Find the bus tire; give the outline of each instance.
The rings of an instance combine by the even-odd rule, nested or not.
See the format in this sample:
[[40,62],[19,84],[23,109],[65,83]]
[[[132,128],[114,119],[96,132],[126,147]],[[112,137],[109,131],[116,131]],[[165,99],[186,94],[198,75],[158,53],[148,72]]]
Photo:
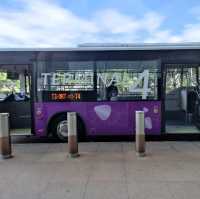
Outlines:
[[[61,141],[67,142],[68,138],[68,134],[67,119],[67,113],[63,114],[61,114],[55,117],[51,123],[51,130],[53,134],[53,136],[57,138]],[[78,115],[77,117],[77,129],[78,139],[79,141],[84,139],[85,137],[85,130],[84,125],[82,120]]]

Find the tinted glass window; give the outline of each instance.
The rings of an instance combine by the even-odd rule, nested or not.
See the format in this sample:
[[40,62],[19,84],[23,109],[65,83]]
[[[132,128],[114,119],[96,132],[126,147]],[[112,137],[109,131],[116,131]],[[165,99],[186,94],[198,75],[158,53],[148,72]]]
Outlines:
[[38,85],[38,91],[86,91],[93,90],[94,88],[94,81],[93,62],[56,62],[50,63],[44,62],[40,62],[38,66],[38,77],[37,81]]
[[157,90],[157,82],[160,75],[159,61],[102,61],[97,63],[97,87],[98,99],[99,101],[106,100],[120,101],[121,100],[150,99],[158,99]]
[[198,65],[180,64],[167,64],[166,67],[167,67],[166,84],[166,93],[169,93],[174,90],[183,87],[193,87],[197,86],[197,67]]
[[[160,62],[156,60],[154,61],[103,61],[91,62],[87,61],[55,62],[42,61],[37,63],[38,67],[37,74],[38,75],[37,82],[38,99],[40,100],[44,99],[48,100],[49,98],[42,97],[42,93],[46,93],[49,97],[49,92],[80,92],[80,100],[96,100],[100,101],[109,100],[117,101],[130,100],[148,100],[146,99],[154,100],[158,99],[158,87],[157,83],[160,76]],[[58,93],[56,93],[56,98],[54,95],[53,98],[64,99],[63,95],[67,95],[62,93],[62,96],[57,96]]]

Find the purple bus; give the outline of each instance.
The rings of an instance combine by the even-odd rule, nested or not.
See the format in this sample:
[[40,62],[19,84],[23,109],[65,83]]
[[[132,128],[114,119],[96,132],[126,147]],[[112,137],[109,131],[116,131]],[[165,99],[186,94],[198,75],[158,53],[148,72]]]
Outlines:
[[197,42],[188,44],[168,44],[118,45],[83,45],[76,48],[52,49],[0,49],[0,112],[9,112],[11,131],[14,135],[18,132],[28,132],[40,137],[51,136],[57,137],[61,140],[67,140],[67,112],[76,112],[78,117],[78,135],[80,139],[101,136],[129,136],[135,133],[135,111],[142,110],[145,112],[145,131],[147,135],[163,135],[167,133],[186,134],[199,133],[200,110],[199,101],[199,86],[200,46]]

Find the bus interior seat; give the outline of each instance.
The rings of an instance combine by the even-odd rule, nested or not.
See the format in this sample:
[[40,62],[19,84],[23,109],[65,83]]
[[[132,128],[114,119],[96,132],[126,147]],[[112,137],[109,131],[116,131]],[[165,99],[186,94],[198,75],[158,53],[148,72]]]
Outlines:
[[190,113],[194,113],[195,109],[196,99],[197,101],[197,95],[195,91],[193,90],[191,91],[189,91],[188,94],[188,105],[187,110],[188,108],[187,112]]
[[195,104],[197,99],[197,95],[196,92],[195,92],[193,87],[189,87],[191,88],[185,88],[181,90],[181,104],[182,110],[183,110],[188,113],[194,113],[195,109]]
[[166,112],[166,120],[181,121],[185,121],[185,115],[186,111],[182,107],[184,103],[183,103],[185,98],[182,97],[182,87],[180,87],[173,90],[166,94],[165,106]]
[[175,89],[166,94],[166,98],[165,102],[166,110],[169,111],[175,111],[180,110],[180,103],[181,105],[180,100],[180,88],[176,88],[178,89]]
[[175,89],[170,92],[166,95],[166,100],[165,104],[166,108],[166,119],[169,120],[179,120],[185,123],[186,123],[190,120],[188,119],[190,116],[190,119],[195,111],[195,106],[197,98],[197,95],[195,91],[194,92],[194,87],[190,87],[186,88],[187,87],[181,87],[176,89]]

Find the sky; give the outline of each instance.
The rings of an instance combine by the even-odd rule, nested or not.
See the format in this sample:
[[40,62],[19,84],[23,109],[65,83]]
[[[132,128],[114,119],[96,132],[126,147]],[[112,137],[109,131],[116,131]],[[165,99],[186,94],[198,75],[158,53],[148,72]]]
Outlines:
[[168,42],[172,43],[181,42],[200,42],[200,0],[0,0],[0,47],[74,47],[82,43],[164,43]]

